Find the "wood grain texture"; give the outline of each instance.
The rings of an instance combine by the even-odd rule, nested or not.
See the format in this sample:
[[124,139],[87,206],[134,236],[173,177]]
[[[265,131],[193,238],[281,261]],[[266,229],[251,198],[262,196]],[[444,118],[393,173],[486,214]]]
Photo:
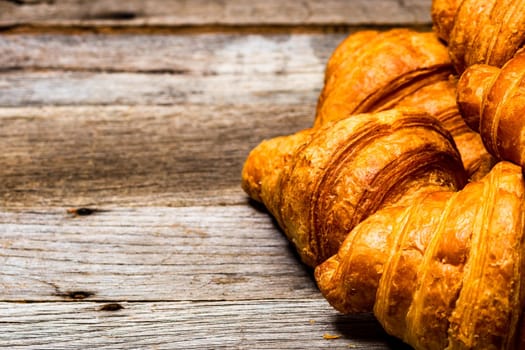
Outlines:
[[2,266],[0,273],[0,300],[6,301],[79,300],[125,300],[130,301],[173,300],[241,300],[320,297],[308,270],[300,264],[285,238],[276,227],[267,213],[260,211],[247,204],[236,206],[227,206],[166,208],[160,207],[128,209],[117,207],[97,207],[98,211],[88,216],[74,216],[68,213],[66,208],[34,208],[0,212],[0,259]]
[[[263,2],[227,1],[0,0],[0,28],[9,34],[0,36],[0,274],[0,347],[66,349],[98,348],[193,349],[294,349],[315,348],[338,349],[409,349],[386,335],[371,315],[341,316],[321,297],[309,270],[300,263],[292,247],[264,209],[248,200],[240,187],[240,171],[247,153],[262,140],[306,128],[312,123],[326,61],[338,42],[359,26],[379,28],[384,25],[429,25],[430,0],[313,1],[287,2],[271,0]],[[343,25],[343,33],[326,29]],[[315,28],[303,32],[298,27]]]
[[[48,303],[26,304],[0,303],[0,346],[12,349],[28,348],[65,349],[100,348],[109,349],[284,349],[357,349],[378,350],[390,349],[405,350],[410,348],[385,335],[371,315],[341,316],[320,299],[298,299],[292,300],[275,300],[227,302],[187,302],[119,303],[120,308],[113,303]],[[330,336],[334,339],[324,339]]]
[[7,106],[74,105],[152,105],[197,104],[224,104],[247,103],[273,105],[295,103],[311,103],[319,94],[321,75],[317,73],[308,73],[291,75],[226,75],[193,77],[169,74],[104,73],[60,72],[10,72],[2,74],[0,81],[0,105]]
[[124,25],[128,26],[159,25],[170,26],[216,24],[237,25],[314,24],[318,25],[331,24],[381,24],[430,23],[430,0],[361,0],[349,2],[342,0],[328,0],[320,2],[313,0],[284,2],[277,0],[258,1],[258,2],[238,0],[213,1],[199,0],[151,0],[147,1],[135,0],[122,2],[117,0],[98,0],[92,1],[70,0],[53,1],[41,0],[0,0],[0,26],[10,26],[22,24],[41,25]]
[[339,34],[323,36],[314,34],[294,36],[286,35],[253,35],[247,36],[202,34],[185,36],[145,36],[83,35],[79,36],[49,35],[34,36],[24,35],[11,35],[0,37],[0,49],[3,53],[0,62],[3,72],[0,76],[0,106],[55,105],[86,105],[137,104],[157,105],[188,104],[282,104],[309,103],[316,100],[322,86],[324,66],[331,52],[344,36]]
[[0,182],[0,205],[8,207],[47,206],[83,206],[117,204],[124,206],[147,206],[219,205],[245,202],[245,196],[240,187],[240,176],[242,165],[250,150],[263,139],[302,129],[311,124],[314,105],[268,105],[256,107],[252,105],[186,105],[166,107],[154,106],[63,107],[21,108],[0,108]]
[[352,30],[341,33],[322,34],[308,33],[295,35],[287,34],[247,34],[207,33],[187,35],[149,34],[148,35],[126,34],[115,35],[101,34],[66,35],[62,34],[14,34],[0,36],[0,66],[2,71],[30,70],[36,71],[57,70],[65,71],[147,73],[189,75],[195,76],[226,75],[281,75],[322,72],[331,52]]
[[[4,151],[0,157],[0,198],[5,205],[42,205],[75,206],[116,203],[123,205],[186,205],[224,203],[239,203],[243,198],[238,186],[242,164],[250,149],[263,139],[296,131],[311,125],[317,97],[322,81],[324,62],[344,35],[253,35],[245,36],[218,34],[193,36],[33,35],[12,35],[0,37],[0,46],[6,54],[0,56],[0,64],[5,70],[0,76],[0,106],[50,105],[84,105],[79,107],[0,108],[2,146]],[[136,105],[117,107],[112,104]]]

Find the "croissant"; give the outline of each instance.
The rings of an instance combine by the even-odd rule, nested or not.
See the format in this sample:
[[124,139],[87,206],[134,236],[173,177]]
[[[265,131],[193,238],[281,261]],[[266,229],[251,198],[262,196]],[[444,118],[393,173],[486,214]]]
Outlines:
[[525,42],[525,0],[434,0],[432,4],[432,17],[435,31],[443,40],[447,41],[451,58],[459,75],[468,67],[474,64],[482,63],[499,67],[509,60]]
[[433,33],[422,33],[406,29],[394,29],[385,32],[371,31],[362,31],[349,35],[334,51],[327,64],[325,75],[325,84],[318,101],[316,117],[313,127],[317,127],[329,121],[345,118],[352,114],[376,112],[401,106],[421,109],[440,120],[452,135],[460,153],[468,176],[474,178],[483,177],[494,163],[484,146],[479,135],[468,127],[459,112],[456,103],[456,82],[449,78],[453,72],[447,49]]
[[481,178],[488,173],[492,167],[497,162],[484,146],[480,133],[469,127],[459,111],[456,99],[456,81],[449,79],[446,80],[437,82],[422,88],[401,100],[396,105],[396,107],[417,107],[426,111],[438,119],[451,134],[456,144],[469,179],[476,180]]
[[339,44],[328,61],[325,73],[325,83],[319,98],[314,126],[319,126],[327,121],[345,118],[352,114],[365,113],[393,107],[396,102],[418,89],[435,81],[446,79],[451,72],[451,66],[446,47],[440,43],[433,33],[421,33],[405,29],[394,29],[385,32],[373,31],[361,31],[350,35]]
[[[339,45],[327,64],[324,86],[319,98],[313,127],[293,134],[264,141],[249,153],[242,171],[242,187],[251,198],[263,203],[296,249],[302,261],[315,269],[315,278],[322,293],[335,308],[345,313],[373,311],[387,332],[420,349],[514,349],[523,338],[520,333],[522,308],[525,301],[525,285],[521,285],[521,272],[525,265],[524,250],[524,185],[520,167],[508,162],[500,162],[491,170],[495,160],[487,151],[477,130],[483,131],[483,124],[475,114],[484,111],[485,105],[475,105],[489,95],[478,89],[467,99],[470,110],[465,121],[456,103],[457,81],[452,77],[459,64],[451,49],[458,49],[463,40],[466,20],[455,18],[473,8],[471,2],[458,0],[441,7],[442,19],[433,25],[450,44],[447,48],[434,34],[398,29],[382,32],[369,30],[352,34]],[[495,38],[489,55],[503,55]],[[506,7],[493,3],[498,15]],[[478,129],[470,129],[467,124],[480,124]],[[506,135],[496,141],[505,143]],[[507,29],[500,29],[502,35],[508,34]]]
[[458,86],[458,104],[469,125],[479,131],[486,147],[491,154],[498,159],[508,160],[525,167],[525,125],[522,120],[525,115],[525,51],[520,51],[501,68],[480,64],[469,67],[460,78]]
[[303,262],[313,267],[335,254],[348,233],[360,222],[379,209],[402,200],[426,188],[456,190],[464,186],[467,176],[463,168],[460,156],[450,135],[438,120],[419,110],[395,109],[381,112],[356,115],[315,128],[307,129],[289,136],[282,136],[263,142],[251,151],[244,165],[242,173],[242,187],[250,197],[263,203],[274,217],[288,238],[295,246]]
[[508,162],[500,162],[481,180],[469,183],[460,192],[424,190],[410,203],[404,203],[379,210],[355,227],[345,239],[338,252],[315,269],[315,278],[322,293],[333,306],[344,313],[372,311],[388,333],[400,338],[417,349],[515,349],[520,338],[519,325],[525,294],[525,287],[522,283],[525,265],[524,209],[525,189],[520,167]]

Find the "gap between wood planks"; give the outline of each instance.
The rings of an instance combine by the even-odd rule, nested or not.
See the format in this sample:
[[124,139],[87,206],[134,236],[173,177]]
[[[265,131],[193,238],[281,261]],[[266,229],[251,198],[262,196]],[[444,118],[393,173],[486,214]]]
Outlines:
[[400,27],[407,28],[419,31],[428,31],[432,28],[430,23],[411,24],[409,23],[402,23],[398,24],[384,24],[354,25],[338,24],[307,24],[303,25],[287,24],[237,25],[180,25],[172,26],[150,25],[137,26],[115,25],[80,25],[76,24],[68,25],[26,25],[28,24],[0,26],[0,34],[8,35],[11,34],[63,34],[70,35],[93,34],[136,35],[186,35],[215,33],[222,34],[237,34],[241,35],[254,34],[262,34],[266,35],[277,34],[331,34],[346,33],[361,30],[387,30],[396,27]]

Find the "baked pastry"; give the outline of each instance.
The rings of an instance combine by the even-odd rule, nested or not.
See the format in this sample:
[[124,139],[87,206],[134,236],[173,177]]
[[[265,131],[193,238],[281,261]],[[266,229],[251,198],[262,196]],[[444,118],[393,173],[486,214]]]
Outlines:
[[[522,274],[525,268],[524,205],[525,187],[520,166],[502,160],[490,171],[496,160],[507,159],[521,164],[521,126],[516,111],[522,115],[523,66],[517,49],[523,44],[523,1],[434,0],[433,5],[434,30],[449,46],[445,46],[434,33],[420,33],[403,28],[382,32],[368,30],[352,34],[339,45],[327,64],[324,87],[319,98],[313,127],[293,134],[264,141],[250,152],[243,169],[242,188],[254,199],[264,204],[297,250],[302,261],[315,269],[315,278],[323,295],[337,309],[345,313],[373,312],[386,331],[419,349],[525,349],[525,322],[521,322],[525,291]],[[513,57],[502,69],[483,65],[474,66],[461,77],[458,87],[455,74],[476,63],[504,64]],[[456,101],[456,93],[460,100],[461,114]]]
[[441,38],[447,42],[451,58],[458,73],[461,74],[469,66],[480,63],[500,67],[512,57],[525,42],[525,0],[434,0],[432,6],[432,17],[435,31]]
[[319,126],[328,121],[341,119],[353,114],[364,113],[392,108],[399,100],[420,88],[433,82],[446,79],[451,72],[451,66],[446,47],[440,43],[433,33],[422,33],[406,29],[394,29],[385,32],[373,31],[358,32],[350,35],[339,44],[328,61],[325,73],[325,83],[319,98],[314,126]]
[[353,227],[380,208],[399,201],[427,187],[454,190],[461,188],[467,179],[460,156],[450,135],[438,120],[418,110],[395,109],[382,112],[356,115],[315,128],[304,130],[290,136],[279,137],[263,142],[251,151],[245,163],[242,174],[242,188],[254,199],[263,203],[275,218],[286,235],[295,246],[304,263],[313,267],[334,254]]
[[508,162],[499,162],[483,180],[469,183],[460,192],[442,191],[422,191],[412,202],[381,209],[362,222],[352,230],[336,254],[316,268],[315,276],[322,293],[333,306],[344,313],[372,311],[387,332],[402,339],[416,349],[516,349],[525,290],[523,283],[525,256],[524,218],[525,188],[520,167]]
[[461,77],[458,86],[458,103],[462,113],[471,126],[479,131],[486,147],[491,154],[498,159],[508,160],[520,165],[525,166],[525,51],[520,51],[501,68],[481,64],[470,66]]
[[316,117],[314,127],[322,125],[327,122],[345,118],[352,114],[377,112],[401,106],[421,109],[440,120],[448,131],[452,134],[462,158],[469,177],[479,178],[486,174],[494,162],[485,149],[479,135],[468,127],[459,112],[456,103],[456,80],[451,78],[454,71],[449,58],[447,49],[433,33],[423,33],[405,29],[394,29],[385,32],[371,31],[362,31],[350,35],[336,48],[328,62],[325,73],[325,84],[318,101]]

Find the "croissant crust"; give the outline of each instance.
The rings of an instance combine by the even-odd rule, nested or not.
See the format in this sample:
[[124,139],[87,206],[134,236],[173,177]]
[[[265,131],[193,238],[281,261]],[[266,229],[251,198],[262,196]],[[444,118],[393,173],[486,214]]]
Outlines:
[[309,129],[287,137],[281,137],[264,142],[253,150],[246,161],[242,176],[242,186],[254,199],[262,201],[274,216],[285,233],[296,247],[302,259],[307,265],[315,266],[335,253],[350,230],[361,221],[377,210],[425,187],[434,186],[456,189],[464,185],[466,177],[458,152],[450,135],[435,118],[419,111],[400,109],[368,114],[360,114],[314,129]]
[[314,269],[314,276],[320,291],[332,306],[343,313],[372,312],[385,330],[419,350],[490,349],[525,349],[525,285],[522,281],[525,268],[525,188],[521,166],[525,164],[525,54],[525,0],[432,0],[433,33],[422,33],[406,29],[382,31],[368,30],[349,35],[336,49],[328,62],[312,128],[264,141],[251,151],[242,170],[242,187],[250,197],[264,204],[298,252],[303,262]]
[[521,278],[524,266],[524,196],[525,190],[520,167],[507,162],[499,162],[483,180],[470,183],[460,192],[423,192],[412,205],[394,206],[380,210],[359,224],[346,238],[338,253],[316,268],[315,276],[322,293],[333,306],[343,312],[373,311],[379,321],[387,331],[419,349],[514,349],[524,296]]
[[343,119],[353,114],[376,112],[398,107],[407,107],[420,109],[440,120],[453,137],[460,153],[467,173],[472,178],[481,178],[494,163],[484,146],[478,133],[472,131],[466,124],[459,112],[456,102],[456,81],[449,78],[453,73],[453,68],[446,48],[433,33],[423,33],[405,29],[394,29],[385,32],[369,31],[358,32],[347,37],[335,50],[328,62],[325,74],[325,84],[318,101],[316,117],[314,127],[318,127],[327,122]]
[[525,123],[522,122],[525,115],[525,51],[520,51],[500,69],[486,65],[476,65],[469,67],[461,77],[458,87],[458,105],[473,127],[479,130],[483,141],[488,151],[498,159],[507,160],[523,166],[525,165]]
[[441,38],[447,41],[451,58],[459,75],[469,66],[481,63],[500,67],[512,57],[525,42],[525,0],[465,0],[461,1],[453,0],[434,0],[432,10],[432,16],[434,23],[434,27]]

